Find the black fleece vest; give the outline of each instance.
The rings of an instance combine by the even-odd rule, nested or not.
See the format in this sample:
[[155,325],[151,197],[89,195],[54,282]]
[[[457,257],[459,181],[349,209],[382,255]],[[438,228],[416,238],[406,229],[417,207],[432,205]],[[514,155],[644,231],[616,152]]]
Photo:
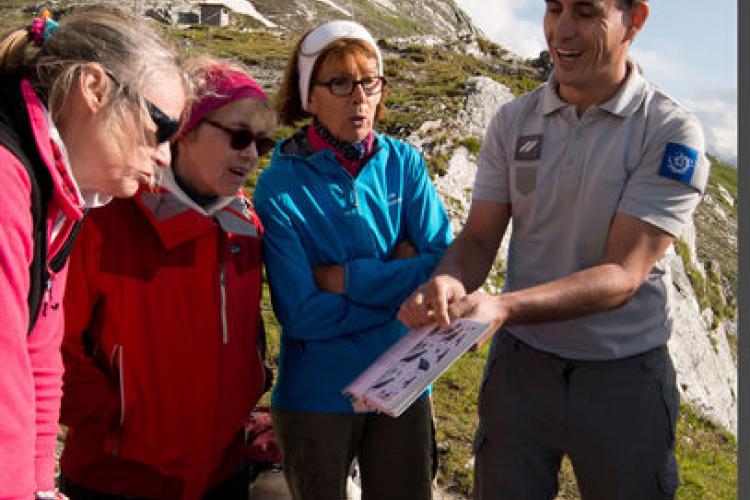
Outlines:
[[28,113],[22,94],[20,80],[6,77],[0,79],[0,145],[17,157],[27,170],[31,186],[31,210],[33,222],[33,259],[29,268],[30,284],[28,296],[29,318],[28,334],[32,331],[41,307],[51,271],[56,274],[63,268],[72,247],[75,236],[80,226],[80,220],[74,227],[62,248],[52,259],[48,270],[46,265],[47,257],[47,235],[46,224],[48,204],[52,196],[52,180],[47,167],[41,157],[37,148]]

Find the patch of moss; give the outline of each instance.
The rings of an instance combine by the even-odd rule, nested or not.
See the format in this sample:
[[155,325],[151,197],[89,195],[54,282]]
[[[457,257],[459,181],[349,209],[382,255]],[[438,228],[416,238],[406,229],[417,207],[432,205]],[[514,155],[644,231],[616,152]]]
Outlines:
[[449,157],[447,153],[436,154],[426,158],[427,167],[432,177],[440,177],[444,176],[447,172],[448,168],[448,161]]
[[262,63],[266,61],[285,61],[291,48],[291,38],[287,36],[264,31],[245,31],[228,28],[217,28],[201,26],[197,26],[184,29],[172,29],[168,32],[188,54],[193,54],[196,48],[205,50],[218,57],[231,58],[236,59],[250,66]]
[[514,95],[519,96],[534,89],[540,85],[540,81],[528,74],[523,74],[515,76],[507,75],[503,75],[495,78],[495,79],[509,88]]
[[737,168],[721,161],[717,158],[708,154],[708,158],[711,163],[710,182],[716,184],[720,184],[731,194],[733,198],[737,199]]
[[481,148],[481,140],[475,137],[471,136],[463,139],[459,144],[466,147],[470,154],[474,154],[474,155],[478,154]]
[[482,52],[488,55],[498,57],[503,57],[508,54],[508,51],[497,44],[484,37],[479,36],[476,40],[479,47]]
[[706,281],[702,273],[695,268],[690,260],[687,244],[677,238],[674,243],[675,249],[683,261],[683,265],[690,281],[700,308],[702,311],[710,306],[707,294],[707,288]]

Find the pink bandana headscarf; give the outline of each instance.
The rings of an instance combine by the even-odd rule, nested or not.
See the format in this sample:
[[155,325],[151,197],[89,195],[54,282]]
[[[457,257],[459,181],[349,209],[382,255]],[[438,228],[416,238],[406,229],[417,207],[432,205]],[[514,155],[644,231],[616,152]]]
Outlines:
[[224,66],[216,66],[208,70],[206,77],[209,94],[198,100],[192,107],[188,119],[179,136],[183,137],[188,133],[207,115],[213,111],[235,101],[248,98],[253,98],[261,100],[268,100],[267,96],[257,82],[243,72],[230,69]]

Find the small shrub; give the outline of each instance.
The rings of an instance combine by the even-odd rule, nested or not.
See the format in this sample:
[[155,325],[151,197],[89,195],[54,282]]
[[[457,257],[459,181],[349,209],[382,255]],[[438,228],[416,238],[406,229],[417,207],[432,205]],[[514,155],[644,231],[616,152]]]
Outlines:
[[481,141],[475,137],[471,136],[463,139],[460,144],[465,147],[466,147],[469,152],[470,153],[475,155],[478,154],[481,148]]

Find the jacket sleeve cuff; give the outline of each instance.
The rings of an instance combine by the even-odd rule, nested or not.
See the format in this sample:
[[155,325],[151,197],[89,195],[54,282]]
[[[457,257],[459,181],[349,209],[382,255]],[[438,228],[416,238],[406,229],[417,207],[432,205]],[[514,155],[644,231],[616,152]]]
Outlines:
[[35,458],[35,467],[36,489],[38,491],[50,491],[55,490],[55,464],[54,455],[52,452],[49,457],[39,458]]

